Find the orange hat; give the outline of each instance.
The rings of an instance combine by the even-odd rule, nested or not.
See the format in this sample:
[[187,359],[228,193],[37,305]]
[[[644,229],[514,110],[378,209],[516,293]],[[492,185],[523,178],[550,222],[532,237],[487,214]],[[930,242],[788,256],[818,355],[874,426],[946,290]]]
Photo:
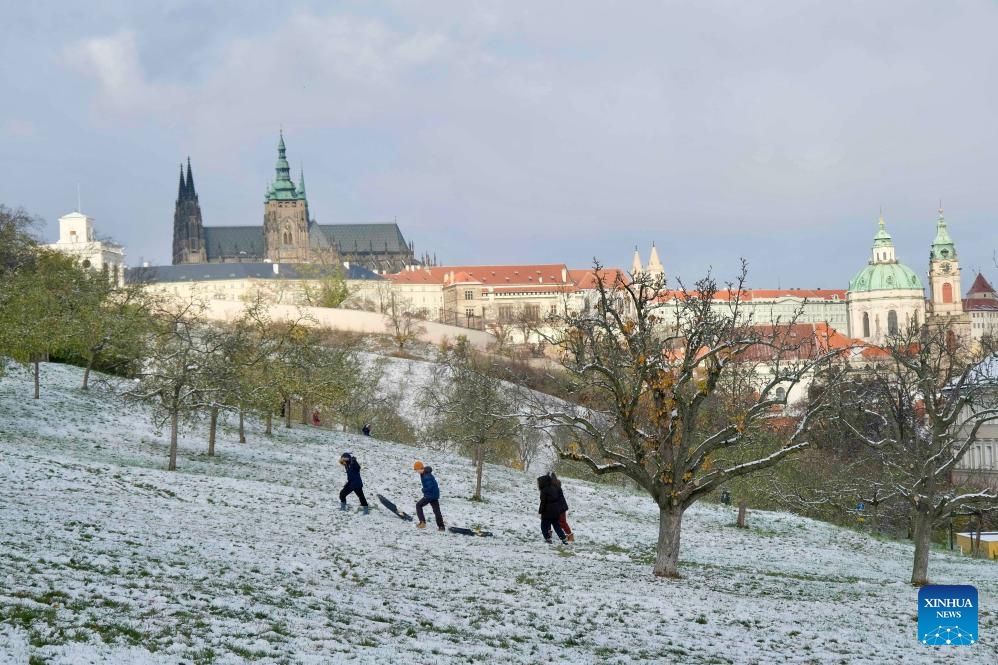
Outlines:
[[424,465],[422,461],[416,460],[413,465],[413,470],[418,471],[422,471],[424,467]]

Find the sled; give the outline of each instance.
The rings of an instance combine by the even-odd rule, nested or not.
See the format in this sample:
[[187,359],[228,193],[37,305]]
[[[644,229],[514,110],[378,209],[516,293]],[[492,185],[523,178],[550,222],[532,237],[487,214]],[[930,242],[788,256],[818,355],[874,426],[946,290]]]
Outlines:
[[375,495],[385,507],[398,517],[406,521],[413,521],[413,516],[398,509],[396,505],[384,496],[380,494]]
[[475,529],[451,526],[447,529],[453,533],[470,536],[485,537],[492,537],[493,533],[489,531],[484,531],[480,529]]

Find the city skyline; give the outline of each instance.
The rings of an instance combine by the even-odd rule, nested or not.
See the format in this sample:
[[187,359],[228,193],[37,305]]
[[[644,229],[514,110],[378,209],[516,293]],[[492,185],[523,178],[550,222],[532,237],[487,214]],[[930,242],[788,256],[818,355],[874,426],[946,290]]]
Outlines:
[[83,212],[93,217],[99,231],[127,247],[129,263],[168,264],[177,164],[191,156],[206,226],[258,224],[279,130],[283,126],[294,173],[304,166],[312,215],[320,224],[397,222],[417,250],[436,252],[443,263],[486,264],[557,262],[585,268],[596,255],[604,264],[628,267],[635,244],[643,255],[656,242],[667,273],[691,282],[711,267],[721,280],[733,276],[745,256],[753,288],[841,288],[865,264],[881,207],[902,261],[924,276],[940,196],[968,284],[979,269],[993,279],[995,193],[989,159],[996,151],[994,66],[998,48],[988,36],[998,27],[998,8],[971,1],[942,8],[852,4],[659,6],[650,4],[602,11],[599,5],[573,4],[573,12],[529,5],[443,4],[428,8],[311,3],[275,8],[263,3],[169,3],[157,8],[110,2],[93,11],[70,6],[16,7],[0,66],[15,103],[0,110],[0,201],[44,217],[44,238],[54,239],[58,216],[75,209],[80,185]]

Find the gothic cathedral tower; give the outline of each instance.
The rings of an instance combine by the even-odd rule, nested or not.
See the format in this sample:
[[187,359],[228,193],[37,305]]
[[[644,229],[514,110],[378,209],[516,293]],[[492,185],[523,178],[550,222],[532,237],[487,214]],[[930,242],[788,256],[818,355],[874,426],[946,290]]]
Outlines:
[[276,164],[276,179],[268,188],[265,198],[264,223],[265,258],[272,262],[307,262],[310,258],[309,214],[302,175],[297,188],[290,178],[290,169],[286,156],[285,144],[281,133],[278,149],[278,158]]
[[204,244],[204,229],[200,207],[194,185],[190,161],[188,157],[186,180],[182,163],[180,170],[179,190],[175,208],[173,250],[173,264],[206,263],[206,254]]

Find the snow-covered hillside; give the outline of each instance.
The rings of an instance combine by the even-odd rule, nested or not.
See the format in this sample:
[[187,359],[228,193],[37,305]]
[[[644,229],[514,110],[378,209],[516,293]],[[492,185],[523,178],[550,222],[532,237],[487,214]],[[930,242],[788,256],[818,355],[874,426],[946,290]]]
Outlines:
[[[79,370],[46,364],[40,401],[31,400],[29,376],[16,372],[0,380],[0,663],[68,663],[380,663],[661,663],[891,663],[998,662],[998,566],[934,551],[929,572],[938,583],[974,583],[980,591],[981,642],[973,647],[925,647],[916,642],[916,591],[907,585],[912,548],[784,514],[752,512],[748,531],[734,529],[732,511],[706,504],[690,511],[683,530],[683,580],[666,582],[650,575],[658,520],[651,500],[625,491],[566,479],[565,487],[578,540],[573,548],[551,548],[540,541],[534,476],[491,466],[486,472],[486,504],[470,503],[474,471],[467,460],[373,439],[309,429],[281,430],[270,440],[253,424],[247,445],[239,445],[232,431],[222,432],[217,458],[206,457],[202,431],[182,437],[178,473],[166,473],[166,445],[142,410],[77,390]],[[497,535],[488,539],[418,530],[379,507],[369,515],[337,510],[344,473],[335,460],[348,449],[362,461],[367,494],[384,493],[410,511],[420,491],[411,463],[418,458],[433,466],[441,485],[444,516],[453,525],[485,525]]]

